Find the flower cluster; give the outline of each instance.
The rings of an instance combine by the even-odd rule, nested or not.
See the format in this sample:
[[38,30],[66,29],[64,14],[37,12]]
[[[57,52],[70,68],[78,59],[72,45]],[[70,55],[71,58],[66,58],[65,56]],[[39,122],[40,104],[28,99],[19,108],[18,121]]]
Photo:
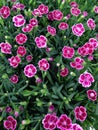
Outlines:
[[[83,130],[82,126],[83,124],[79,124],[75,123],[75,119],[81,122],[88,120],[87,117],[92,110],[92,108],[95,109],[91,103],[96,103],[97,97],[97,87],[96,87],[98,83],[97,79],[98,63],[98,45],[97,22],[96,17],[98,13],[98,7],[96,4],[91,12],[90,12],[88,8],[84,10],[81,6],[83,6],[74,1],[69,2],[64,0],[61,1],[57,0],[58,1],[53,0],[51,5],[50,0],[46,1],[41,0],[32,2],[34,0],[26,1],[22,0],[21,3],[16,0],[7,0],[7,2],[1,2],[0,6],[0,86],[1,96],[0,101],[2,106],[0,106],[0,120],[4,123],[0,123],[0,127],[3,127],[8,130],[23,129],[42,129],[42,125],[39,125],[41,119],[44,129],[49,130],[59,129],[62,130]],[[18,119],[16,119],[19,115],[17,107],[21,104],[24,106],[26,112],[20,113],[19,124],[18,123]],[[51,113],[46,114],[46,107],[50,105],[47,111]],[[95,118],[92,113],[92,121]],[[52,102],[57,107],[52,106]],[[45,115],[44,119],[42,119],[42,115]],[[89,100],[82,101],[87,98]],[[88,3],[84,2],[85,6]],[[3,114],[5,110],[7,113]],[[89,109],[87,107],[91,105]],[[40,117],[40,112],[42,114]]]

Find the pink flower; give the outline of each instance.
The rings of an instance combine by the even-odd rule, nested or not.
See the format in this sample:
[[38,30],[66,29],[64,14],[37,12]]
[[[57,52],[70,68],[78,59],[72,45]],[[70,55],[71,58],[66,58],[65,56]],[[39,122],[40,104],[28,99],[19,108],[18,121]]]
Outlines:
[[92,61],[94,59],[93,55],[89,55],[91,56],[88,56],[88,60]]
[[56,109],[55,108],[53,104],[51,104],[48,109],[51,113],[52,112]]
[[31,62],[33,58],[32,55],[27,55],[26,58],[27,61],[30,62]]
[[50,26],[49,24],[47,27],[48,34],[49,33],[53,36],[57,35],[56,34],[56,29],[55,28]]
[[97,49],[98,47],[98,42],[95,38],[91,38],[90,37],[89,42],[93,47],[93,49]]
[[85,29],[82,23],[78,23],[78,24],[72,26],[72,31],[74,35],[78,36],[82,36],[85,31]]
[[81,74],[79,78],[79,83],[83,85],[82,86],[86,88],[86,87],[90,87],[92,82],[94,82],[94,78],[90,73],[86,72],[85,72]]
[[18,117],[19,116],[19,112],[17,111],[15,111],[14,114],[15,117]]
[[93,53],[95,48],[94,47],[95,44],[91,43],[92,42],[88,42],[86,43],[81,47],[78,48],[78,52],[81,56],[92,55],[92,53]]
[[12,6],[12,10],[18,10],[16,9],[24,10],[25,6],[25,5],[21,3],[17,3]]
[[53,15],[53,11],[49,12],[47,16],[49,20],[53,21],[54,19]]
[[46,14],[50,11],[49,10],[48,6],[47,6],[43,4],[42,4],[38,6],[38,9],[42,15],[45,14]]
[[71,10],[71,14],[75,16],[79,16],[81,14],[81,10],[77,8],[72,7]]
[[84,121],[87,117],[87,115],[86,108],[82,106],[77,106],[77,108],[76,106],[74,110],[75,116],[75,118],[80,121]]
[[70,62],[70,65],[71,67],[76,69],[79,70],[83,69],[85,67],[83,66],[84,60],[82,58],[78,57],[77,56],[74,60],[74,62]]
[[15,84],[17,84],[18,80],[18,76],[15,74],[10,77],[10,81]]
[[45,115],[44,119],[42,121],[43,127],[48,130],[54,130],[56,127],[56,125],[58,118],[56,115],[52,114],[49,114]]
[[39,9],[35,9],[32,11],[32,15],[40,17],[42,17],[42,15]]
[[21,61],[21,59],[17,56],[13,56],[7,60],[9,61],[11,66],[14,68],[16,68],[19,64]]
[[51,50],[51,48],[47,47],[46,50],[46,52],[50,52]]
[[40,36],[35,38],[35,41],[38,48],[46,48],[47,46],[47,38],[45,36],[41,35]]
[[49,69],[50,65],[46,59],[44,58],[40,60],[39,59],[38,65],[40,70],[45,71],[47,71]]
[[38,25],[38,20],[35,18],[33,18],[29,20],[29,23],[34,27]]
[[51,57],[47,60],[52,61],[54,61],[54,59],[55,58]]
[[69,28],[69,25],[67,23],[63,22],[61,22],[58,27],[60,30],[65,30]]
[[7,54],[11,54],[12,52],[11,51],[12,45],[6,42],[7,43],[2,43],[0,44],[1,50],[1,52]]
[[88,98],[93,101],[97,100],[97,92],[94,90],[88,90],[87,93]]
[[17,55],[20,55],[21,57],[25,56],[26,52],[26,48],[23,46],[19,46],[17,50]]
[[0,13],[1,17],[5,19],[9,17],[10,15],[10,8],[7,6],[2,6],[1,10],[0,8]]
[[66,0],[62,0],[62,3],[66,2],[64,1]]
[[16,0],[11,0],[11,2],[16,2]]
[[68,75],[69,71],[68,72],[68,68],[64,68],[60,70],[60,76],[64,77]]
[[57,122],[57,128],[59,128],[61,130],[70,130],[72,126],[72,122],[70,118],[65,114],[62,114],[59,118]]
[[36,83],[42,83],[42,79],[38,77],[36,79]]
[[33,28],[34,27],[30,24],[27,24],[26,26],[22,28],[22,30],[24,33],[31,32]]
[[70,2],[70,6],[73,7],[78,7],[78,4],[77,3],[73,1],[74,2]]
[[32,64],[28,64],[30,65],[25,66],[24,71],[25,76],[27,76],[29,78],[33,77],[37,72],[37,71],[36,67]]
[[14,24],[14,26],[19,27],[20,27],[24,25],[26,21],[23,16],[24,15],[19,14],[19,15],[14,16],[12,20],[13,20]]
[[55,10],[51,13],[53,13],[53,19],[58,21],[62,20],[63,16],[63,13],[59,10]]
[[71,130],[83,130],[83,129],[79,124],[75,123],[76,124],[72,124],[72,126]]
[[15,38],[17,43],[21,45],[23,45],[27,40],[27,36],[25,34],[21,33],[19,33]]
[[66,20],[69,20],[71,16],[70,14],[67,14],[66,18],[65,16]]
[[87,21],[87,26],[88,26],[90,30],[94,30],[96,26],[95,21],[93,19],[89,18]]
[[8,115],[7,120],[4,121],[4,126],[7,130],[12,129],[10,130],[15,130],[17,125],[17,121],[11,116],[9,116]]
[[64,58],[68,58],[69,59],[73,57],[75,52],[74,50],[75,49],[68,46],[64,46],[62,50],[62,55]]
[[89,15],[88,14],[87,11],[83,11],[82,15],[85,17]]
[[5,110],[6,112],[10,113],[12,110],[13,109],[9,106],[7,106]]
[[98,6],[95,6],[94,11],[94,12],[98,14]]

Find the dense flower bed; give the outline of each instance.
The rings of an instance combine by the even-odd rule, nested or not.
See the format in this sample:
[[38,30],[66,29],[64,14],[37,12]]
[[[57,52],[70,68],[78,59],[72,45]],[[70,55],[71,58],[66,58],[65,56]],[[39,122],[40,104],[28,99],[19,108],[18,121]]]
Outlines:
[[5,129],[10,130],[52,130],[56,129],[61,130],[86,130],[91,127],[98,129],[98,97],[97,99],[98,91],[98,36],[97,32],[98,22],[98,8],[97,1],[81,0],[74,1],[68,0],[38,0],[40,1],[34,0],[9,0],[5,1],[0,1],[0,129],[3,130]]

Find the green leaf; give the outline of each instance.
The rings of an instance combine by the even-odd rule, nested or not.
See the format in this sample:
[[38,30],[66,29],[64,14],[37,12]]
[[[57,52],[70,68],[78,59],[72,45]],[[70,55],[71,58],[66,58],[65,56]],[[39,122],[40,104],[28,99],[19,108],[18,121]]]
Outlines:
[[98,102],[96,106],[96,111],[95,112],[97,116],[98,114]]
[[29,96],[33,94],[32,91],[28,90],[25,90],[20,93],[24,96]]

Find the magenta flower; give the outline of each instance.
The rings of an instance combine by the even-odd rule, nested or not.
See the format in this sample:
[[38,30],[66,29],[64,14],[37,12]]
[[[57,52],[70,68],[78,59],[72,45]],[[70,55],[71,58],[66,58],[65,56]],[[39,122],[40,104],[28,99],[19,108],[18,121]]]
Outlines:
[[17,111],[15,111],[14,114],[15,117],[18,117],[19,116],[19,112]]
[[36,79],[36,83],[42,83],[42,79],[38,77]]
[[30,62],[31,62],[33,58],[32,55],[27,55],[26,58],[27,61]]
[[20,55],[22,57],[26,55],[26,48],[23,46],[19,46],[17,50],[17,55]]
[[53,15],[53,11],[49,12],[47,16],[49,20],[53,21],[54,19]]
[[66,18],[65,16],[66,20],[69,20],[71,16],[70,14],[67,14]]
[[74,50],[75,49],[68,46],[64,46],[62,50],[62,55],[64,58],[68,58],[69,59],[73,57],[75,52]]
[[68,72],[68,68],[64,68],[60,70],[60,76],[64,77],[68,75],[69,71]]
[[10,8],[7,6],[2,6],[0,10],[0,14],[2,18],[7,19],[10,15]]
[[82,15],[85,17],[88,16],[88,12],[87,11],[83,11]]
[[53,36],[57,35],[56,34],[56,29],[55,28],[50,26],[49,24],[47,27],[47,29],[48,33],[52,35]]
[[72,7],[70,11],[72,15],[77,16],[79,16],[81,14],[81,10],[75,7],[76,8]]
[[58,21],[62,20],[63,16],[63,13],[59,10],[55,10],[51,12],[53,13],[53,19]]
[[11,2],[16,2],[16,0],[11,0]]
[[14,22],[14,26],[19,27],[23,26],[25,24],[26,20],[25,20],[23,15],[19,14],[19,15],[14,16],[12,20]]
[[48,6],[47,6],[43,4],[42,4],[38,6],[38,10],[40,11],[41,15],[46,14],[50,11],[49,10]]
[[78,57],[77,56],[74,60],[74,62],[70,62],[70,65],[71,67],[76,69],[79,70],[83,69],[85,67],[83,66],[84,60],[82,58]]
[[27,40],[27,36],[25,34],[21,33],[19,33],[15,38],[16,42],[21,45],[23,45]]
[[90,37],[89,42],[93,47],[94,50],[98,48],[98,42],[95,38],[91,38]]
[[94,12],[98,14],[98,6],[95,6],[94,11]]
[[79,83],[83,85],[82,86],[86,88],[86,87],[90,87],[92,82],[94,82],[94,78],[90,73],[86,72],[84,72],[84,73],[80,75],[79,79]]
[[47,130],[54,130],[56,127],[56,125],[58,118],[56,115],[52,114],[49,114],[45,115],[44,119],[42,121],[43,127]]
[[49,69],[50,65],[46,59],[44,58],[40,60],[39,59],[38,65],[40,70],[45,71],[47,71]]
[[96,26],[95,21],[93,19],[89,18],[87,21],[87,26],[88,26],[90,30],[94,30]]
[[15,84],[18,82],[18,76],[15,74],[10,77],[10,81]]
[[37,9],[39,8],[35,9],[32,11],[32,15],[40,17],[42,17],[42,15],[39,9]]
[[77,106],[77,108],[76,106],[74,110],[75,116],[75,118],[80,121],[84,121],[87,117],[87,115],[86,108],[82,106]]
[[7,120],[4,121],[4,126],[7,130],[12,129],[10,130],[15,130],[17,125],[17,121],[11,116],[9,116],[8,115]]
[[85,31],[85,29],[82,23],[78,23],[78,24],[72,26],[72,30],[73,34],[79,37],[80,36],[82,36]]
[[61,30],[65,30],[69,28],[69,25],[67,23],[63,22],[61,22],[58,26],[59,29]]
[[40,36],[35,38],[35,41],[38,48],[46,48],[47,46],[47,38],[45,36],[41,35]]
[[48,109],[51,113],[52,112],[56,109],[55,108],[53,104],[51,104]]
[[92,61],[94,58],[93,54],[92,56],[91,54],[89,57],[88,55],[88,60]]
[[1,52],[7,54],[11,54],[12,52],[11,51],[12,45],[11,44],[6,42],[7,43],[2,43],[0,44]]
[[47,47],[46,50],[46,52],[50,52],[51,50],[51,48]]
[[32,25],[34,27],[38,25],[38,20],[35,18],[33,18],[29,20],[30,25]]
[[78,48],[78,52],[81,56],[92,55],[93,51],[94,53],[95,46],[94,48],[95,44],[95,42],[94,44],[92,40],[92,43],[90,42],[85,43],[83,46]]
[[88,90],[87,93],[88,98],[93,101],[97,100],[97,92],[94,90]]
[[17,9],[24,10],[25,6],[25,5],[21,3],[17,3],[12,6],[12,10],[15,10],[16,12]]
[[78,4],[76,2],[72,1],[71,3],[70,1],[70,6],[73,7],[77,8],[78,6]]
[[5,111],[9,113],[13,110],[12,109],[10,106],[7,106]]
[[22,30],[25,34],[26,33],[28,32],[28,33],[32,31],[33,27],[31,24],[27,24],[26,26],[22,28]]
[[30,65],[25,66],[24,71],[25,76],[27,76],[29,78],[34,77],[34,76],[37,72],[37,71],[36,67],[32,64],[28,64]]
[[72,126],[72,121],[66,114],[62,114],[59,118],[57,122],[57,128],[59,128],[61,130],[70,130]]
[[20,57],[16,56],[12,56],[12,57],[8,59],[9,62],[12,67],[14,68],[18,67],[18,66],[21,61]]
[[72,126],[71,130],[83,130],[83,129],[79,124],[75,123],[76,124],[72,124]]

